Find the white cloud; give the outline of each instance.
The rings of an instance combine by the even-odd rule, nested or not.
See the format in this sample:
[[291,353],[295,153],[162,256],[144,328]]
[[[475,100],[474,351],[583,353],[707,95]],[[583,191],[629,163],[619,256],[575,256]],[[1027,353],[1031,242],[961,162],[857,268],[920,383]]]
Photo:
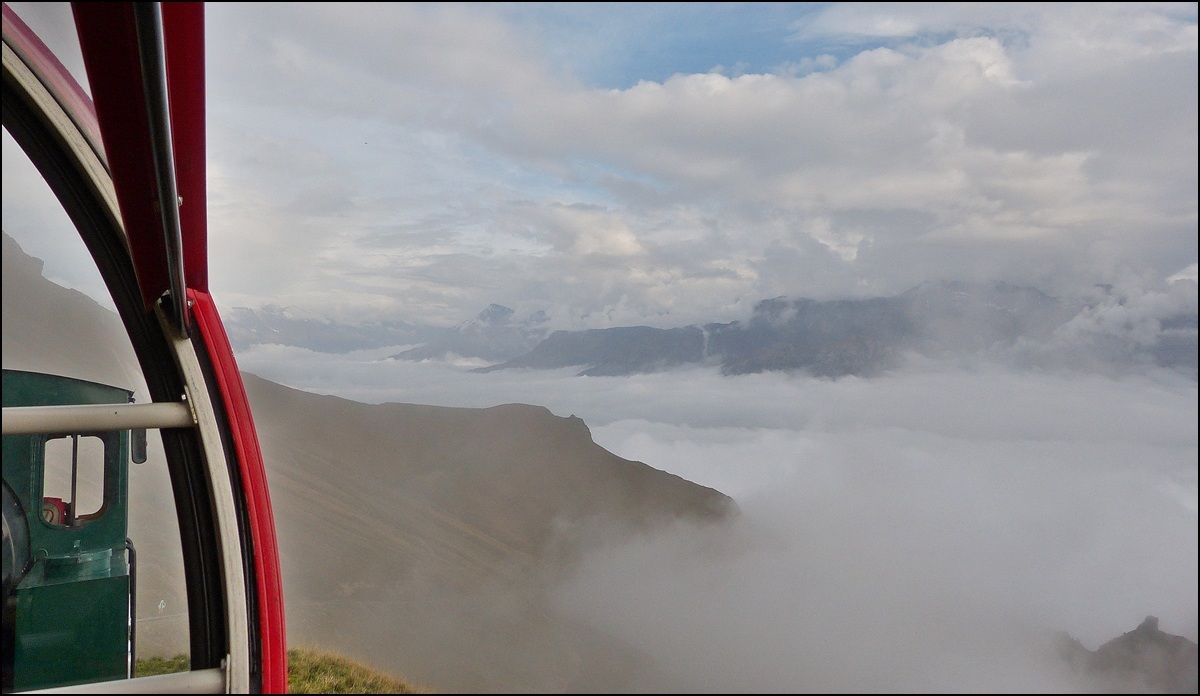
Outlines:
[[795,39],[834,39],[853,43],[880,39],[909,40],[925,35],[970,37],[989,34],[1021,37],[1033,56],[1070,60],[1099,59],[1103,64],[1156,54],[1196,50],[1196,8],[1190,3],[1075,5],[1068,4],[1044,5],[1001,3],[972,4],[845,3],[830,6],[797,22]]
[[1198,264],[1194,263],[1176,273],[1170,276],[1166,280],[1169,282],[1174,283],[1181,280],[1190,280],[1195,283],[1198,279]]
[[621,215],[596,206],[553,202],[547,205],[535,206],[522,206],[514,210],[517,215],[509,224],[522,229],[529,235],[539,239],[546,239],[554,249],[562,253],[577,256],[596,254],[610,256],[635,256],[646,252]]
[[[951,39],[865,50],[840,63],[820,55],[803,68],[762,75],[681,74],[621,90],[592,89],[556,72],[528,35],[482,8],[213,8],[214,169],[232,178],[215,186],[250,204],[213,212],[214,240],[234,239],[227,282],[245,304],[276,283],[270,301],[301,293],[317,304],[330,285],[370,306],[405,308],[411,318],[464,319],[491,301],[558,309],[556,320],[674,316],[677,324],[712,318],[741,299],[785,294],[832,295],[898,292],[929,278],[1001,279],[1070,293],[1113,278],[1118,269],[1079,261],[1099,254],[1135,269],[1161,264],[1167,255],[1194,254],[1195,193],[1182,183],[1195,180],[1195,102],[1177,88],[1195,83],[1195,62],[1172,62],[1175,55],[1194,56],[1194,20],[1170,9],[1101,10],[1078,26],[1064,9],[1020,8],[989,10],[833,7],[815,17],[812,31],[837,36],[840,26],[907,36],[953,30]],[[249,272],[255,248],[276,248],[282,235],[299,235],[286,261],[265,274]],[[241,213],[267,215],[253,235],[242,234]],[[318,160],[282,166],[305,151],[321,152]],[[741,269],[713,283],[706,279],[717,269]],[[387,229],[423,229],[426,236],[387,233]],[[289,194],[271,191],[270,181],[288,182]],[[987,25],[997,30],[982,36],[963,27]],[[1134,93],[1154,89],[1144,109]],[[1107,62],[1088,67],[1099,49]]]
[[507,21],[489,8],[465,6],[215,6],[208,8],[210,223],[214,291],[227,304],[295,306],[352,321],[386,317],[451,325],[492,302],[548,310],[560,326],[599,326],[619,322],[667,325],[735,318],[757,299],[783,294],[821,297],[895,293],[932,278],[1009,281],[1071,296],[1129,273],[1167,275],[1196,255],[1196,26],[1194,6],[829,6],[804,20],[798,45],[871,40],[839,58],[818,50],[768,74],[680,74],[615,90],[590,88],[550,61],[534,29]]

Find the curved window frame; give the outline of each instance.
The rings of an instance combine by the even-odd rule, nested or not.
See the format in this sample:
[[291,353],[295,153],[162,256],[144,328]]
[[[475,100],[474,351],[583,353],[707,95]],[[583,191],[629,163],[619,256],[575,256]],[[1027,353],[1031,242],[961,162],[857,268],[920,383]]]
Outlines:
[[[160,427],[173,490],[183,552],[187,590],[192,671],[209,687],[214,670],[221,672],[221,691],[286,691],[286,649],[277,548],[265,476],[248,403],[216,309],[206,290],[188,289],[188,304],[198,330],[186,336],[167,316],[173,309],[159,304],[147,311],[130,240],[122,223],[121,210],[92,101],[32,31],[5,4],[3,54],[3,124],[38,169],[76,227],[109,290],[138,359],[153,403],[129,408],[163,406],[186,407],[190,420],[182,428],[177,413],[161,423],[152,419],[140,427]],[[153,676],[170,690],[179,689],[183,682]],[[104,682],[105,688],[136,688],[129,682]],[[10,409],[5,409],[5,433],[9,433]],[[88,684],[82,690],[95,691],[102,684]]]

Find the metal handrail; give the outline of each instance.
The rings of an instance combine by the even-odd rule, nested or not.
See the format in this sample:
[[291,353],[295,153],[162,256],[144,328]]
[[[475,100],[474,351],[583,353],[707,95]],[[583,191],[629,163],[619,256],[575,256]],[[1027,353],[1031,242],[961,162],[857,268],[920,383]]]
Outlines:
[[202,670],[90,683],[30,691],[19,693],[42,694],[86,694],[131,693],[154,694],[226,693],[226,678],[223,668],[211,668]]
[[3,435],[38,434],[71,434],[154,428],[188,428],[196,426],[191,408],[185,402],[159,402],[146,404],[121,404],[3,407]]
[[157,2],[134,2],[133,6],[138,48],[151,142],[160,213],[162,221],[169,280],[172,318],[178,330],[186,337],[189,331],[182,245],[182,236],[172,134],[161,3]]

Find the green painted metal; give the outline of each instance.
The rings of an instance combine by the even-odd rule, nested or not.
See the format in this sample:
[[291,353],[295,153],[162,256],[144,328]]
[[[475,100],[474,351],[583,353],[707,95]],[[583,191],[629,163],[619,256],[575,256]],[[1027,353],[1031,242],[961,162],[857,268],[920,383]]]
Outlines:
[[27,587],[18,590],[16,614],[17,620],[14,687],[17,691],[54,686],[120,679],[128,675],[128,625],[129,577],[123,575],[54,585]]
[[[85,433],[104,442],[104,503],[97,512],[66,524],[52,524],[43,518],[46,435],[9,435],[3,437],[3,477],[21,501],[28,523],[32,565],[15,590],[15,630],[13,689],[26,690],[128,677],[130,635],[130,584],[125,542],[127,537],[129,431],[104,433]],[[129,390],[65,377],[13,370],[3,370],[3,406],[25,406],[128,403],[133,395]]]

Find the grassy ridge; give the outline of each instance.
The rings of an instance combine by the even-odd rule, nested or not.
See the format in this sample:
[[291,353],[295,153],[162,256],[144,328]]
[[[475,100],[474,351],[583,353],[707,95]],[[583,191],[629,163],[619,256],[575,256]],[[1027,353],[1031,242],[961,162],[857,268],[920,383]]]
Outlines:
[[[413,685],[403,680],[379,672],[364,664],[348,658],[311,649],[289,649],[288,681],[289,692],[301,694],[325,693],[338,694],[367,693],[428,693],[427,689]],[[135,665],[135,676],[139,677],[187,671],[190,666],[188,657],[181,654],[169,659],[156,657],[138,660]]]

